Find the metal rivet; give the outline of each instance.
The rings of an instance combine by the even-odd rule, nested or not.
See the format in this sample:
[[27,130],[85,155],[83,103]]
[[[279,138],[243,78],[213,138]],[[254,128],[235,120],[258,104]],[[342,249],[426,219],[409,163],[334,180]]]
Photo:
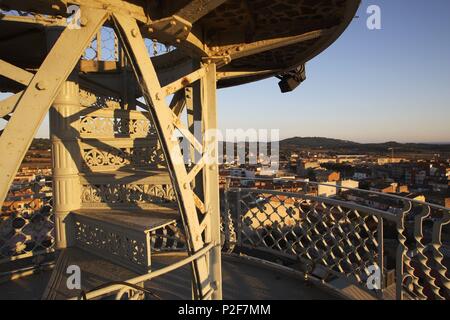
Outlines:
[[46,90],[47,88],[47,82],[45,81],[40,81],[36,84],[36,88],[39,90]]
[[85,17],[84,16],[80,18],[80,24],[83,28],[84,27],[88,24],[89,20]]
[[182,42],[181,41],[181,39],[177,38],[176,41],[178,43]]
[[183,186],[184,189],[188,189],[189,184],[188,183],[184,183]]
[[169,23],[173,26],[174,26],[178,23],[174,20],[173,20]]
[[138,34],[138,32],[134,27],[131,31],[131,35],[134,37],[136,37]]
[[153,33],[154,31],[154,30],[151,26],[148,30],[149,33]]
[[187,26],[184,26],[183,29],[186,33],[189,29]]

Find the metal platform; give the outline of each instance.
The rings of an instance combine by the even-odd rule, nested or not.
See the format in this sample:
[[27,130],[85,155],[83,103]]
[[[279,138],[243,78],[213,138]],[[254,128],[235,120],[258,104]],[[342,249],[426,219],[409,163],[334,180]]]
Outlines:
[[[123,281],[138,275],[128,269],[80,249],[72,248],[63,250],[60,256],[59,263],[53,271],[48,271],[13,281],[0,284],[0,299],[68,299],[80,296],[81,290],[68,290],[66,285],[67,277],[65,271],[69,265],[80,265],[82,290],[88,291],[114,281]],[[274,299],[304,300],[319,299],[340,299],[343,298],[321,288],[310,282],[305,282],[300,278],[263,266],[259,266],[242,259],[224,256],[223,265],[223,289],[224,299],[230,300],[237,299],[263,300]],[[191,299],[190,267],[186,266],[175,271],[148,282],[145,287],[153,292],[162,299]],[[186,256],[180,253],[154,255],[154,267],[158,269],[173,263]],[[107,299],[112,297],[103,297]]]
[[87,250],[132,270],[143,273],[151,271],[152,261],[152,235],[156,230],[161,230],[170,225],[175,226],[179,215],[177,211],[170,208],[158,207],[151,210],[130,210],[130,207],[126,210],[82,209],[74,211],[70,214],[68,219],[72,220],[71,224],[72,228],[70,232],[73,237],[72,246],[76,246]]
[[138,232],[147,233],[163,227],[170,224],[174,223],[179,216],[175,209],[159,207],[157,211],[155,210],[108,210],[108,211],[96,209],[87,209],[77,210],[73,212],[74,215],[81,216],[98,222],[121,226],[121,227],[134,230]]
[[[191,1],[183,0],[175,0],[164,2],[154,0],[138,1],[98,0],[94,2],[86,0],[30,1],[3,0],[0,8],[11,8],[19,10],[28,10],[50,15],[47,19],[24,19],[16,18],[0,19],[0,39],[5,37],[5,45],[0,47],[0,57],[8,56],[9,62],[24,67],[37,67],[46,54],[45,37],[42,33],[45,25],[61,26],[64,20],[51,18],[56,16],[67,17],[67,7],[71,4],[95,8],[107,8],[111,11],[131,17],[137,21],[144,36],[181,49],[154,60],[158,71],[166,70],[173,74],[176,66],[190,66],[187,58],[192,56],[208,57],[218,65],[218,87],[233,86],[255,81],[293,70],[322,52],[339,37],[351,21],[361,0],[329,1],[318,1],[254,0],[250,1],[236,0]],[[10,51],[21,46],[25,43],[33,44],[34,52]]]

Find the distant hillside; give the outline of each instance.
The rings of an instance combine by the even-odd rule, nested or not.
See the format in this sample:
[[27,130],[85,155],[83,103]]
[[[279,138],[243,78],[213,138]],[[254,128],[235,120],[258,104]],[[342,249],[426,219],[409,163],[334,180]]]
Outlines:
[[307,148],[335,150],[342,152],[348,151],[349,152],[380,152],[385,153],[390,148],[394,148],[396,153],[420,153],[424,152],[429,153],[450,153],[450,144],[435,144],[413,143],[405,143],[405,144],[396,142],[374,143],[358,143],[351,141],[328,138],[320,137],[295,137],[280,141],[280,149],[286,150]]
[[[279,145],[281,150],[288,151],[307,149],[324,149],[338,152],[359,153],[387,153],[390,148],[394,148],[396,153],[450,153],[450,144],[435,144],[413,143],[406,143],[404,144],[396,142],[374,143],[359,143],[351,141],[321,137],[295,137],[281,140]],[[33,140],[31,148],[37,150],[47,150],[51,148],[51,143],[50,139],[45,139],[39,138]]]
[[313,148],[331,148],[352,147],[356,147],[361,144],[355,142],[336,139],[320,137],[295,137],[279,141],[281,147],[287,147],[306,148],[304,147]]

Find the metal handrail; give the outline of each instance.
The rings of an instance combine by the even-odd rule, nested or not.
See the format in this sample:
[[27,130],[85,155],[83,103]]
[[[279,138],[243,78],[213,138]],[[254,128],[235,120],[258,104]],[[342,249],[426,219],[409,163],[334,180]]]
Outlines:
[[[450,282],[446,274],[448,267],[444,265],[443,259],[442,228],[450,223],[450,210],[441,206],[393,195],[352,188],[293,179],[276,179],[280,181],[297,182],[314,185],[326,185],[331,187],[387,197],[401,201],[404,207],[395,212],[385,211],[348,201],[302,193],[231,186],[231,179],[253,181],[251,180],[268,181],[273,179],[259,178],[227,177],[227,183],[225,187],[225,214],[232,218],[224,219],[232,231],[236,230],[235,243],[227,246],[253,249],[287,258],[295,258],[307,263],[301,256],[306,255],[314,265],[324,263],[327,270],[335,275],[354,276],[353,272],[362,273],[361,268],[350,267],[351,271],[343,271],[341,263],[345,260],[353,264],[372,262],[379,266],[381,282],[384,283],[385,276],[384,222],[389,221],[395,226],[397,254],[390,257],[395,259],[396,278],[395,283],[396,288],[395,297],[399,299],[407,298],[425,299],[432,297],[436,299],[448,298],[446,291]],[[375,256],[366,261],[360,257],[350,261],[349,256],[340,259],[330,252],[335,249],[355,253],[362,242],[353,239],[362,239],[366,252],[370,256],[372,249]],[[299,244],[300,238],[306,234],[296,235],[294,227],[316,237],[316,241],[308,237],[309,244]],[[280,198],[280,205],[271,203],[271,198],[279,196],[303,200],[291,205]],[[293,208],[296,212],[294,226],[287,226],[286,213]],[[433,225],[433,229],[427,228],[428,236],[424,236],[425,220]],[[236,194],[236,203],[229,203],[229,196],[232,192]],[[373,222],[370,227],[363,216],[372,217]],[[343,222],[335,220],[336,215],[342,214],[345,218]],[[267,202],[257,205],[256,199],[266,198]],[[349,281],[359,285],[366,275],[362,278],[356,277],[356,281]],[[309,251],[316,252],[320,258],[309,256]],[[270,221],[269,216],[273,214],[279,215],[277,219]],[[316,245],[321,241],[326,247],[321,249]],[[331,237],[333,241],[330,245],[324,240]],[[281,216],[278,207],[286,207]],[[317,225],[324,227],[324,231],[316,230]],[[333,230],[341,229],[337,238]],[[384,288],[382,287],[378,294],[382,298]],[[315,211],[321,207],[326,211]],[[303,202],[306,210],[299,205]],[[428,238],[431,231],[433,239]],[[230,210],[234,205],[235,213]],[[244,219],[250,219],[246,225]],[[370,243],[370,247],[366,246],[366,241]],[[331,259],[331,266],[326,260]],[[246,212],[241,213],[242,206]],[[348,218],[356,213],[354,218]]]
[[274,182],[274,181],[303,183],[307,185],[322,186],[327,186],[343,190],[347,190],[369,194],[376,195],[397,200],[406,201],[417,204],[422,205],[428,205],[436,209],[441,210],[445,210],[449,211],[449,209],[443,206],[422,201],[403,197],[392,194],[375,191],[368,190],[348,187],[337,185],[304,180],[305,179],[298,179],[276,178],[271,178],[249,177],[224,176],[226,180],[238,180],[261,181],[269,181]]
[[[156,271],[127,280],[126,282],[133,285],[136,285],[140,283],[144,283],[150,280],[175,270],[188,264],[194,261],[207,254],[212,248],[217,245],[213,243],[210,243],[192,255],[166,267],[160,269]],[[85,299],[89,300],[94,299],[100,296],[103,296],[116,291],[123,289],[127,285],[119,284],[114,284],[109,286],[85,293]],[[80,297],[74,297],[68,300],[78,300]]]
[[298,197],[300,196],[306,200],[313,200],[322,202],[326,202],[338,206],[345,206],[345,207],[357,210],[363,210],[368,213],[381,216],[392,221],[397,221],[399,215],[390,212],[384,211],[378,209],[372,208],[347,201],[338,200],[336,199],[318,196],[314,196],[306,194],[301,194],[293,192],[286,192],[274,190],[264,189],[248,188],[236,187],[232,187],[228,189],[228,191],[251,192],[257,191],[260,193],[265,193],[277,196]]

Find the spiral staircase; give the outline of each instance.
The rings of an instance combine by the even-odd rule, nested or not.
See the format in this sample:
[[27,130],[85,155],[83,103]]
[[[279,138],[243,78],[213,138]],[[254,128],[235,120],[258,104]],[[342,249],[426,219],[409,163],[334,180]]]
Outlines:
[[[291,91],[304,80],[305,63],[325,49],[339,37],[354,17],[360,0],[293,1],[197,0],[158,1],[154,0],[38,0],[2,0],[0,4],[0,90],[6,94],[0,102],[0,117],[5,121],[0,134],[0,203],[6,198],[13,179],[40,125],[49,112],[53,163],[53,196],[51,213],[38,214],[44,241],[26,233],[25,228],[36,225],[36,219],[25,219],[22,226],[7,229],[23,237],[21,244],[28,249],[10,250],[11,236],[2,236],[0,262],[9,265],[56,252],[56,263],[43,297],[48,298],[71,298],[61,287],[65,283],[67,266],[78,264],[96,279],[85,291],[93,290],[102,278],[122,294],[127,291],[142,287],[144,282],[179,267],[192,266],[186,277],[192,280],[190,291],[195,299],[222,299],[221,228],[216,136],[210,133],[217,127],[216,89],[240,85],[275,76],[279,78],[282,91]],[[181,253],[177,262],[162,258],[165,251]],[[163,269],[155,269],[153,259],[155,254],[161,258],[154,263]],[[1,223],[6,227],[9,218],[5,216]]]

